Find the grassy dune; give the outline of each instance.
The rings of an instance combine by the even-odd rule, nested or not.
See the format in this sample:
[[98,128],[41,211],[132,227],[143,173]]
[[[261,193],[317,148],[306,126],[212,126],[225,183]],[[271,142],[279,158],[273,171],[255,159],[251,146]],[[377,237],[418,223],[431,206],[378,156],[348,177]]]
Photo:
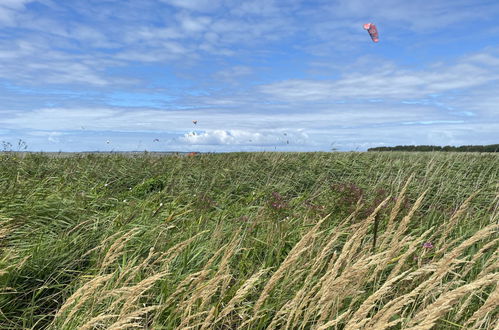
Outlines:
[[0,156],[0,328],[99,329],[155,328],[162,329],[497,329],[499,314],[499,267],[497,251],[499,240],[499,156],[492,154],[412,153],[246,153],[153,157],[149,156],[91,155],[63,158],[6,153]]

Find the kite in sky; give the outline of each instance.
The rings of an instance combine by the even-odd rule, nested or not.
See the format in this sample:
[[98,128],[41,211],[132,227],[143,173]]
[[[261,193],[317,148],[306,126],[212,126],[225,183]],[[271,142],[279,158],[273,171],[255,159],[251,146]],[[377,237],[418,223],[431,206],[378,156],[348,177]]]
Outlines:
[[366,31],[367,30],[373,42],[379,42],[379,37],[377,29],[374,23],[367,23],[363,25],[363,27]]
[[196,125],[197,124],[197,120],[192,120],[193,124]]

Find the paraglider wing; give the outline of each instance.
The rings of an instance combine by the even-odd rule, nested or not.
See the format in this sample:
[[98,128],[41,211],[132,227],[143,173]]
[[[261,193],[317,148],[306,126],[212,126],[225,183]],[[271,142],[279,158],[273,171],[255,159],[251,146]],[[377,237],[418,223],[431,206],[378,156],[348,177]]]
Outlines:
[[371,23],[367,23],[363,25],[363,27],[366,31],[367,30],[373,42],[379,42],[379,35],[376,27],[375,24]]

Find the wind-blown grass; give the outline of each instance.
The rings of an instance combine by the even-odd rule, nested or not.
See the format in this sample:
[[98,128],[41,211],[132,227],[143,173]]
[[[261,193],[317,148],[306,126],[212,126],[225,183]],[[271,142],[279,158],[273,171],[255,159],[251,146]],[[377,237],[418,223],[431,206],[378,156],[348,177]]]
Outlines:
[[7,154],[0,155],[0,327],[7,329],[30,328],[70,329],[128,329],[132,328],[183,329],[442,329],[472,328],[493,329],[498,326],[498,247],[499,157],[493,154],[383,153],[248,153],[156,157],[146,154],[133,157],[118,155],[89,155],[66,158],[51,158],[37,154]]

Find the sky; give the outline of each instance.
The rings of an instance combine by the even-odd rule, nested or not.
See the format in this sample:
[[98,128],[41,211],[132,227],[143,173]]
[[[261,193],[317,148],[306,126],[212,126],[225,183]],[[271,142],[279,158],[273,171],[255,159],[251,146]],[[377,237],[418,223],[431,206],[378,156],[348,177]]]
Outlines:
[[[499,1],[463,0],[370,0],[127,0],[0,0],[0,140],[12,150],[23,149],[34,151],[187,151],[214,152],[241,151],[363,151],[370,147],[400,145],[463,145],[499,143]],[[373,43],[362,24],[376,23],[381,41]]]

